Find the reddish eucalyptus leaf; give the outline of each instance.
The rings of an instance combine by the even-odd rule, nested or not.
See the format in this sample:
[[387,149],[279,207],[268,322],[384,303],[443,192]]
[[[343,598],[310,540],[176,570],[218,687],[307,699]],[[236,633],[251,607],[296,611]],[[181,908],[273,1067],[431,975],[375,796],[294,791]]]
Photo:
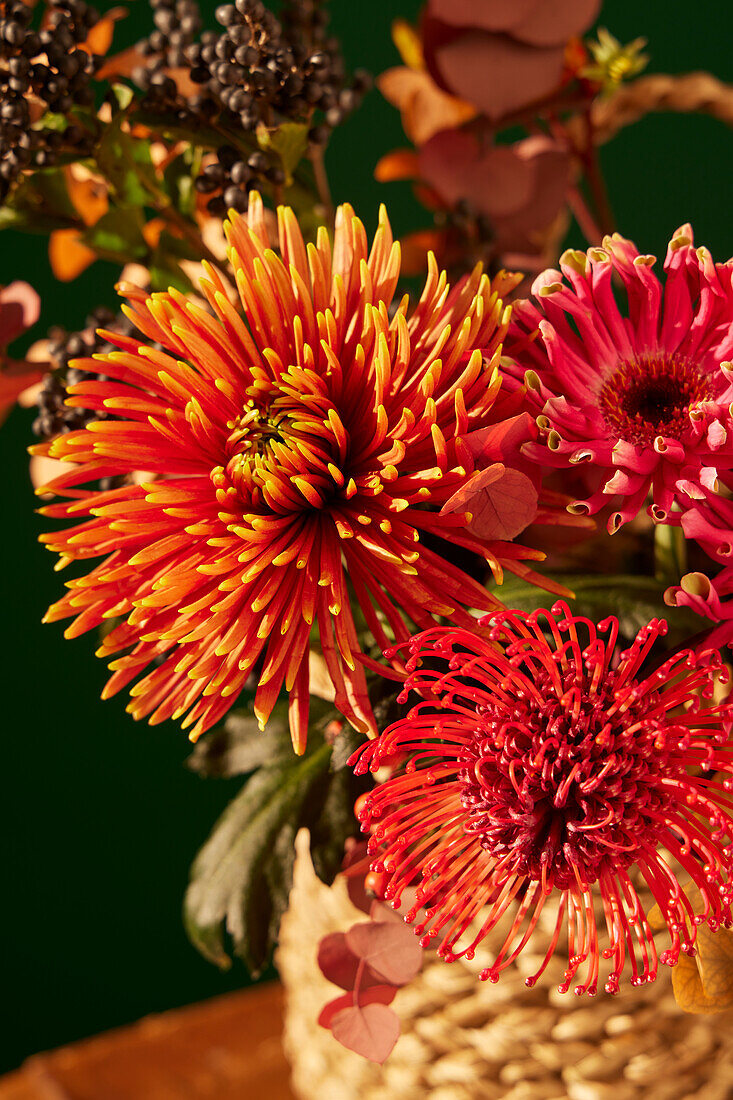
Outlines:
[[[318,967],[329,981],[343,989],[351,991],[354,987],[360,959],[347,945],[345,933],[337,932],[323,937],[319,943],[318,956]],[[363,968],[359,984],[362,990],[382,983],[383,978],[373,975],[369,967]]]
[[395,985],[402,985],[411,980],[420,968],[422,961],[422,950],[412,930],[402,923],[383,921],[355,924],[346,933],[346,944],[356,955],[365,960],[374,974]]
[[347,847],[342,866],[349,898],[354,906],[365,913],[369,913],[373,898],[366,890],[365,881],[369,868],[370,857],[367,856],[367,846],[365,841],[352,841],[351,846]]
[[373,899],[369,912],[372,921],[379,923],[389,922],[403,924],[403,917],[399,912],[394,910],[392,907],[377,899]]
[[540,0],[492,0],[491,4],[483,0],[429,0],[427,8],[430,16],[450,25],[478,28],[494,32],[507,31],[532,15]]
[[400,1023],[398,1017],[390,1008],[383,1004],[372,1003],[362,1006],[352,1006],[343,1009],[332,1018],[331,1025],[332,1034],[342,1045],[372,1061],[382,1064],[390,1054],[400,1036]]
[[514,538],[532,522],[537,513],[538,493],[530,478],[520,471],[506,468],[502,463],[494,463],[486,469],[477,473],[444,504],[440,514],[448,512],[469,512],[472,517],[467,527],[474,535],[487,540],[509,540]]
[[347,946],[344,933],[336,932],[327,935],[321,939],[318,948],[317,960],[319,968],[327,980],[345,990],[353,990],[360,960]]
[[[396,995],[397,987],[390,985],[381,984],[370,988],[368,990],[360,989],[358,996],[359,1005],[363,1006],[372,1003],[390,1004]],[[330,1028],[333,1017],[345,1008],[354,1007],[354,992],[348,992],[332,1000],[325,1005],[318,1018],[318,1024],[325,1028]]]

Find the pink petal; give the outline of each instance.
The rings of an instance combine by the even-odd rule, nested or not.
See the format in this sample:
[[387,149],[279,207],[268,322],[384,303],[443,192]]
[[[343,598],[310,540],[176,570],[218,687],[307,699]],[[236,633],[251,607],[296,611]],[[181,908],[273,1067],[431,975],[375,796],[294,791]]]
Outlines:
[[25,281],[15,281],[0,291],[0,347],[5,347],[37,321],[40,313],[40,299],[38,293]]

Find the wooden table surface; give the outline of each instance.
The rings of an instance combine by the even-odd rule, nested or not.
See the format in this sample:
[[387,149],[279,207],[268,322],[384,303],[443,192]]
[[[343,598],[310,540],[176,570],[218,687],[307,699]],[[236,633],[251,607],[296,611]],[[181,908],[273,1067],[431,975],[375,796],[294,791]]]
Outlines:
[[0,1079],[0,1100],[260,1100],[296,1100],[289,1086],[289,1071],[280,1043],[283,1000],[282,988],[276,983],[217,998],[207,1002],[143,1019],[135,1024],[56,1050],[32,1056],[18,1071]]

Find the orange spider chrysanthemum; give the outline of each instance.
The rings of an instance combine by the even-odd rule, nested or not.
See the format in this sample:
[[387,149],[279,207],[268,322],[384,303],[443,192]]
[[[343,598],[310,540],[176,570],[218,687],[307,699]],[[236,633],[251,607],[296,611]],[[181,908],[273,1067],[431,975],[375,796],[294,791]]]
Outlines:
[[[150,295],[128,288],[129,314],[147,341],[104,333],[119,350],[75,364],[105,375],[70,387],[70,404],[115,414],[34,449],[75,466],[44,489],[71,498],[43,509],[47,515],[84,522],[42,538],[65,559],[104,558],[50,608],[47,621],[76,616],[65,635],[72,638],[110,619],[121,619],[100,645],[99,656],[114,657],[107,697],[153,666],[131,689],[130,713],[153,723],[183,716],[194,737],[219,720],[258,664],[255,712],[263,725],[284,685],[290,693],[291,728],[296,752],[305,746],[309,695],[309,643],[315,626],[339,707],[352,723],[375,734],[350,598],[357,600],[375,640],[383,646],[408,638],[411,623],[425,630],[438,615],[468,626],[468,607],[490,611],[497,603],[482,586],[424,542],[425,534],[482,554],[493,568],[528,572],[521,559],[543,556],[512,544],[481,542],[465,512],[438,513],[480,468],[491,427],[506,413],[496,366],[508,315],[489,279],[478,271],[451,290],[432,260],[423,296],[410,312],[406,297],[389,317],[399,272],[399,250],[383,214],[370,252],[364,228],[348,205],[339,210],[332,252],[325,229],[306,248],[291,209],[278,210],[281,258],[269,247],[262,201],[254,195],[246,219],[233,213],[226,229],[242,309],[232,306],[220,276],[209,266],[202,286],[212,313],[174,291]],[[143,470],[150,480],[105,491],[78,486]]]

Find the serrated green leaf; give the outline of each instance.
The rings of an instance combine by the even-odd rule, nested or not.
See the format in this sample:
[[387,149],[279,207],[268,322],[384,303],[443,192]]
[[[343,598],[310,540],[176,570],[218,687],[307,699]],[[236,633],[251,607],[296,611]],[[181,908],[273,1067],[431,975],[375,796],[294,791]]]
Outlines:
[[13,229],[33,233],[47,234],[57,229],[74,227],[78,224],[75,219],[18,209],[6,205],[0,208],[0,231],[4,229]]
[[308,124],[292,122],[285,122],[274,129],[268,129],[263,123],[257,127],[256,134],[259,145],[263,150],[274,152],[278,157],[286,177],[286,186],[291,182],[294,170],[304,156],[308,146]]
[[171,140],[185,140],[195,147],[211,149],[218,149],[223,143],[232,144],[246,154],[255,151],[258,147],[254,137],[242,131],[229,128],[219,122],[216,128],[198,124],[194,126],[181,123],[174,112],[143,110],[137,109],[131,117],[135,122],[147,127],[156,134]]
[[356,799],[370,784],[369,778],[356,777],[350,769],[345,767],[328,775],[320,791],[314,790],[310,803],[315,812],[309,820],[305,821],[310,831],[310,848],[314,869],[320,880],[329,886],[342,867],[346,841],[358,832],[353,809]]
[[194,863],[184,905],[185,925],[194,945],[210,960],[221,966],[228,957],[224,939],[225,930],[232,937],[234,953],[243,959],[253,976],[261,972],[277,939],[283,896],[289,892],[292,875],[291,852],[295,834],[301,823],[301,809],[312,787],[327,774],[331,749],[322,742],[302,756],[270,763],[256,771],[222,816]]
[[293,754],[287,719],[287,707],[279,702],[273,712],[265,731],[261,731],[257,722],[249,710],[237,709],[230,712],[222,724],[199,738],[191,755],[187,761],[187,766],[202,776],[224,778],[248,773],[268,763],[291,758]]
[[343,727],[333,742],[333,748],[330,766],[332,771],[338,771],[346,767],[349,759],[359,746],[367,740],[366,734],[361,733],[344,721]]

